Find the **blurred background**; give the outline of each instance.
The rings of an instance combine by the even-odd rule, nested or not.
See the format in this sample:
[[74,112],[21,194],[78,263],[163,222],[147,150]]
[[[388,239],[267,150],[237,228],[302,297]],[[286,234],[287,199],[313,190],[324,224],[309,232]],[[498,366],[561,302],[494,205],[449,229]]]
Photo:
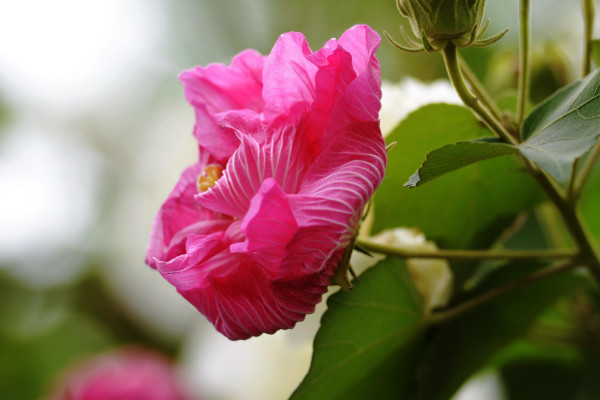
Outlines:
[[[0,3],[0,394],[3,399],[36,399],[51,391],[59,372],[85,357],[134,343],[159,351],[170,357],[193,399],[286,399],[309,367],[312,338],[318,326],[318,316],[311,316],[292,331],[236,343],[224,339],[169,284],[143,262],[152,219],[184,169],[196,159],[196,148],[192,134],[194,118],[177,77],[183,69],[214,62],[228,63],[233,55],[246,48],[254,48],[266,55],[281,32],[302,31],[315,51],[330,37],[338,37],[352,24],[367,23],[381,34],[384,30],[396,37],[401,20],[393,0],[358,1],[308,0],[220,0],[87,0],[26,0]],[[541,90],[532,91],[542,97],[574,78],[582,51],[579,0],[532,1],[534,48]],[[466,58],[496,96],[513,91],[516,75],[517,1],[488,0],[486,15],[492,18],[489,35],[509,27],[508,35],[494,47],[465,52]],[[444,76],[440,55],[400,53],[384,40],[378,53],[384,79],[396,83],[408,75],[428,82]]]

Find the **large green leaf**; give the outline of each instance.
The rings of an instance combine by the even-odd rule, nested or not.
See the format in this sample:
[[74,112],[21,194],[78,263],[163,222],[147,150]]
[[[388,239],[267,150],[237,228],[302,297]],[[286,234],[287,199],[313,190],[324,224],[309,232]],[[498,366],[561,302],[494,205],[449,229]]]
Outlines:
[[291,400],[310,400],[384,398],[408,398],[414,382],[414,370],[421,350],[422,314],[422,303],[403,262],[397,259],[389,259],[381,262],[361,275],[360,282],[352,292],[338,292],[328,299],[328,309],[322,318],[321,327],[314,341],[314,351],[310,369],[304,380],[293,394]]
[[[578,365],[572,365],[555,361],[541,360],[520,360],[505,366],[502,370],[502,375],[505,389],[511,400],[550,399],[583,399],[577,395],[580,395],[583,384],[585,369]],[[589,400],[593,397],[587,397]]]
[[533,110],[524,122],[522,130],[523,137],[527,138],[519,147],[522,154],[534,162],[553,177],[557,182],[564,184],[568,181],[574,161],[584,155],[595,143],[600,132],[600,69],[583,79],[577,81],[556,93]]
[[[433,332],[422,361],[419,377],[422,398],[433,400],[450,398],[455,391],[492,356],[524,332],[541,312],[558,298],[586,282],[584,278],[569,273],[551,277],[511,292],[440,326]],[[496,287],[532,271],[531,264],[514,263],[492,273],[481,286],[477,293]]]
[[490,134],[467,108],[445,104],[433,104],[420,109],[408,116],[388,137],[388,142],[396,141],[397,145],[390,150],[386,177],[376,193],[374,204],[375,211],[374,232],[391,227],[402,226],[418,227],[430,238],[436,241],[441,248],[486,247],[493,241],[500,229],[511,223],[515,215],[540,201],[542,195],[534,181],[527,175],[514,157],[501,157],[476,163],[438,178],[414,189],[403,188],[403,184],[422,162],[429,151],[452,142],[472,140]]
[[548,324],[545,331],[540,331],[538,335],[527,332],[528,339],[515,341],[500,352],[494,359],[502,377],[504,389],[511,400],[539,399],[562,399],[595,400],[600,398],[599,363],[598,353],[593,350],[583,348],[585,332],[579,331],[569,334]]
[[512,145],[504,143],[492,138],[485,138],[483,139],[478,139],[468,142],[460,142],[444,146],[429,153],[426,159],[419,169],[411,176],[404,186],[412,188],[444,174],[448,173],[474,163],[485,160],[505,155],[518,153],[518,149]]

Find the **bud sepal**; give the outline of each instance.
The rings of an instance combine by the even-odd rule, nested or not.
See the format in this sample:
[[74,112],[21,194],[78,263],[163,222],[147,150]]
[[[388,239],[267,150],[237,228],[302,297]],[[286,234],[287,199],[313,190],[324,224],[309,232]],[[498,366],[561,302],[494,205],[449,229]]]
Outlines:
[[408,52],[434,52],[443,50],[450,41],[456,47],[462,48],[471,46],[482,47],[490,45],[501,39],[507,33],[507,29],[490,38],[482,39],[489,25],[489,20],[482,24],[482,18],[486,0],[396,0],[397,7],[401,14],[409,19],[415,37],[411,37],[401,26],[400,31],[406,46],[395,40],[386,32],[383,33],[395,47]]

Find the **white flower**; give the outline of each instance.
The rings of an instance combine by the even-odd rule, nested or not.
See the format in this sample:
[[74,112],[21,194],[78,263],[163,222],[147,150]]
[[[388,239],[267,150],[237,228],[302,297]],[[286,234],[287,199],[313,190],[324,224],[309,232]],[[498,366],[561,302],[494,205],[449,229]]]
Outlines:
[[[442,259],[414,259],[406,259],[406,264],[413,281],[423,300],[425,313],[430,313],[434,308],[446,306],[452,293],[453,275],[447,261]],[[372,241],[405,250],[434,251],[438,248],[432,241],[427,241],[423,233],[413,228],[396,228],[383,231],[377,235],[370,238]],[[382,254],[371,257],[355,252],[351,260],[351,264],[355,270],[361,271],[383,259]]]
[[393,83],[385,81],[382,84],[382,107],[380,112],[381,130],[384,136],[387,136],[398,124],[402,120],[410,113],[425,105],[433,103],[439,103],[462,104],[458,96],[450,83],[446,80],[440,80],[430,83],[425,83],[412,78],[407,78],[397,83]]

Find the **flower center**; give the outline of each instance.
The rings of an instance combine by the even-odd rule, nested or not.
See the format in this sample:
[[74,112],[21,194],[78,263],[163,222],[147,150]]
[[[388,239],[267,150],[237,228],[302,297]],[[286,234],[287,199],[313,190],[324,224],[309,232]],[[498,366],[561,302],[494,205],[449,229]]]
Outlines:
[[209,189],[213,187],[222,174],[223,168],[220,164],[210,164],[205,166],[202,172],[198,175],[197,186],[199,192],[204,192]]

